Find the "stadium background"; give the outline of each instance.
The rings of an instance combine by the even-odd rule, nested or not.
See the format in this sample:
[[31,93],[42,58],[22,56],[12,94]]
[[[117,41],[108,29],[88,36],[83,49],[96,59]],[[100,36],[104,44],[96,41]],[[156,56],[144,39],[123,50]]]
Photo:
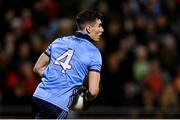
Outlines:
[[180,18],[179,14],[180,4],[180,0],[92,0],[7,0],[0,0],[0,104],[0,118],[31,118],[31,96],[35,88],[39,81],[39,77],[32,72],[32,67],[41,53],[54,38],[61,36],[72,34],[76,31],[74,20],[75,15],[81,10],[87,8],[93,8],[103,13],[103,26],[105,30],[102,40],[97,45],[101,50],[103,58],[103,63],[101,85],[101,91],[97,99],[93,102],[93,106],[87,111],[83,113],[70,113],[69,118],[179,118],[180,112],[180,36]]

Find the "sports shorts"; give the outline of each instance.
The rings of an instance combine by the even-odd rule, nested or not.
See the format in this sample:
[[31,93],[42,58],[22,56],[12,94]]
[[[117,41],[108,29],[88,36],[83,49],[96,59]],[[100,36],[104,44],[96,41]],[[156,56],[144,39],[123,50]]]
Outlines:
[[68,114],[68,112],[48,102],[33,96],[32,99],[32,115],[34,116],[31,116],[35,119],[66,119]]

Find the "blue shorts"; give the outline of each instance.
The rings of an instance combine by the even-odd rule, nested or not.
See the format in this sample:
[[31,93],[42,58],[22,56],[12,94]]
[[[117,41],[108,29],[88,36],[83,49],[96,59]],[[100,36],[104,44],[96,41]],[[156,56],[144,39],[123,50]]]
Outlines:
[[38,98],[34,97],[32,97],[32,108],[33,118],[38,119],[66,119],[68,114],[68,112],[48,102]]

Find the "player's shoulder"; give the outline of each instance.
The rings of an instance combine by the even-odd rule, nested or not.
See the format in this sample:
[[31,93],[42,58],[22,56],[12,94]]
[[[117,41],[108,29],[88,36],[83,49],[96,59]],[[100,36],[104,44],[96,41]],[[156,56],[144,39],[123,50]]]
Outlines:
[[59,39],[65,40],[70,39],[74,39],[74,35],[67,35],[69,36],[64,36]]
[[73,39],[73,35],[68,35],[70,36],[63,36],[56,39],[58,41],[66,40]]
[[70,40],[73,39],[73,36],[71,35],[67,36],[64,36],[56,38],[53,42],[54,43],[64,42],[66,41],[69,42],[66,40]]

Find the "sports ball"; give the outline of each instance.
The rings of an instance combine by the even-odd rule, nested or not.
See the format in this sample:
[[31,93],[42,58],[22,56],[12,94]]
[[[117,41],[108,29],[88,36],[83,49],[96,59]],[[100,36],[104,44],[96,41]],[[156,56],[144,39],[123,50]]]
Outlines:
[[73,100],[72,103],[70,107],[70,110],[74,111],[79,112],[86,110],[90,107],[90,102],[86,101],[85,98],[87,92],[87,88],[83,86],[82,86],[78,89],[77,94],[76,92],[73,96]]
[[71,110],[74,111],[83,111],[85,107],[85,103],[84,96],[85,93],[83,92],[81,93],[76,93],[74,97],[73,102],[71,106]]

